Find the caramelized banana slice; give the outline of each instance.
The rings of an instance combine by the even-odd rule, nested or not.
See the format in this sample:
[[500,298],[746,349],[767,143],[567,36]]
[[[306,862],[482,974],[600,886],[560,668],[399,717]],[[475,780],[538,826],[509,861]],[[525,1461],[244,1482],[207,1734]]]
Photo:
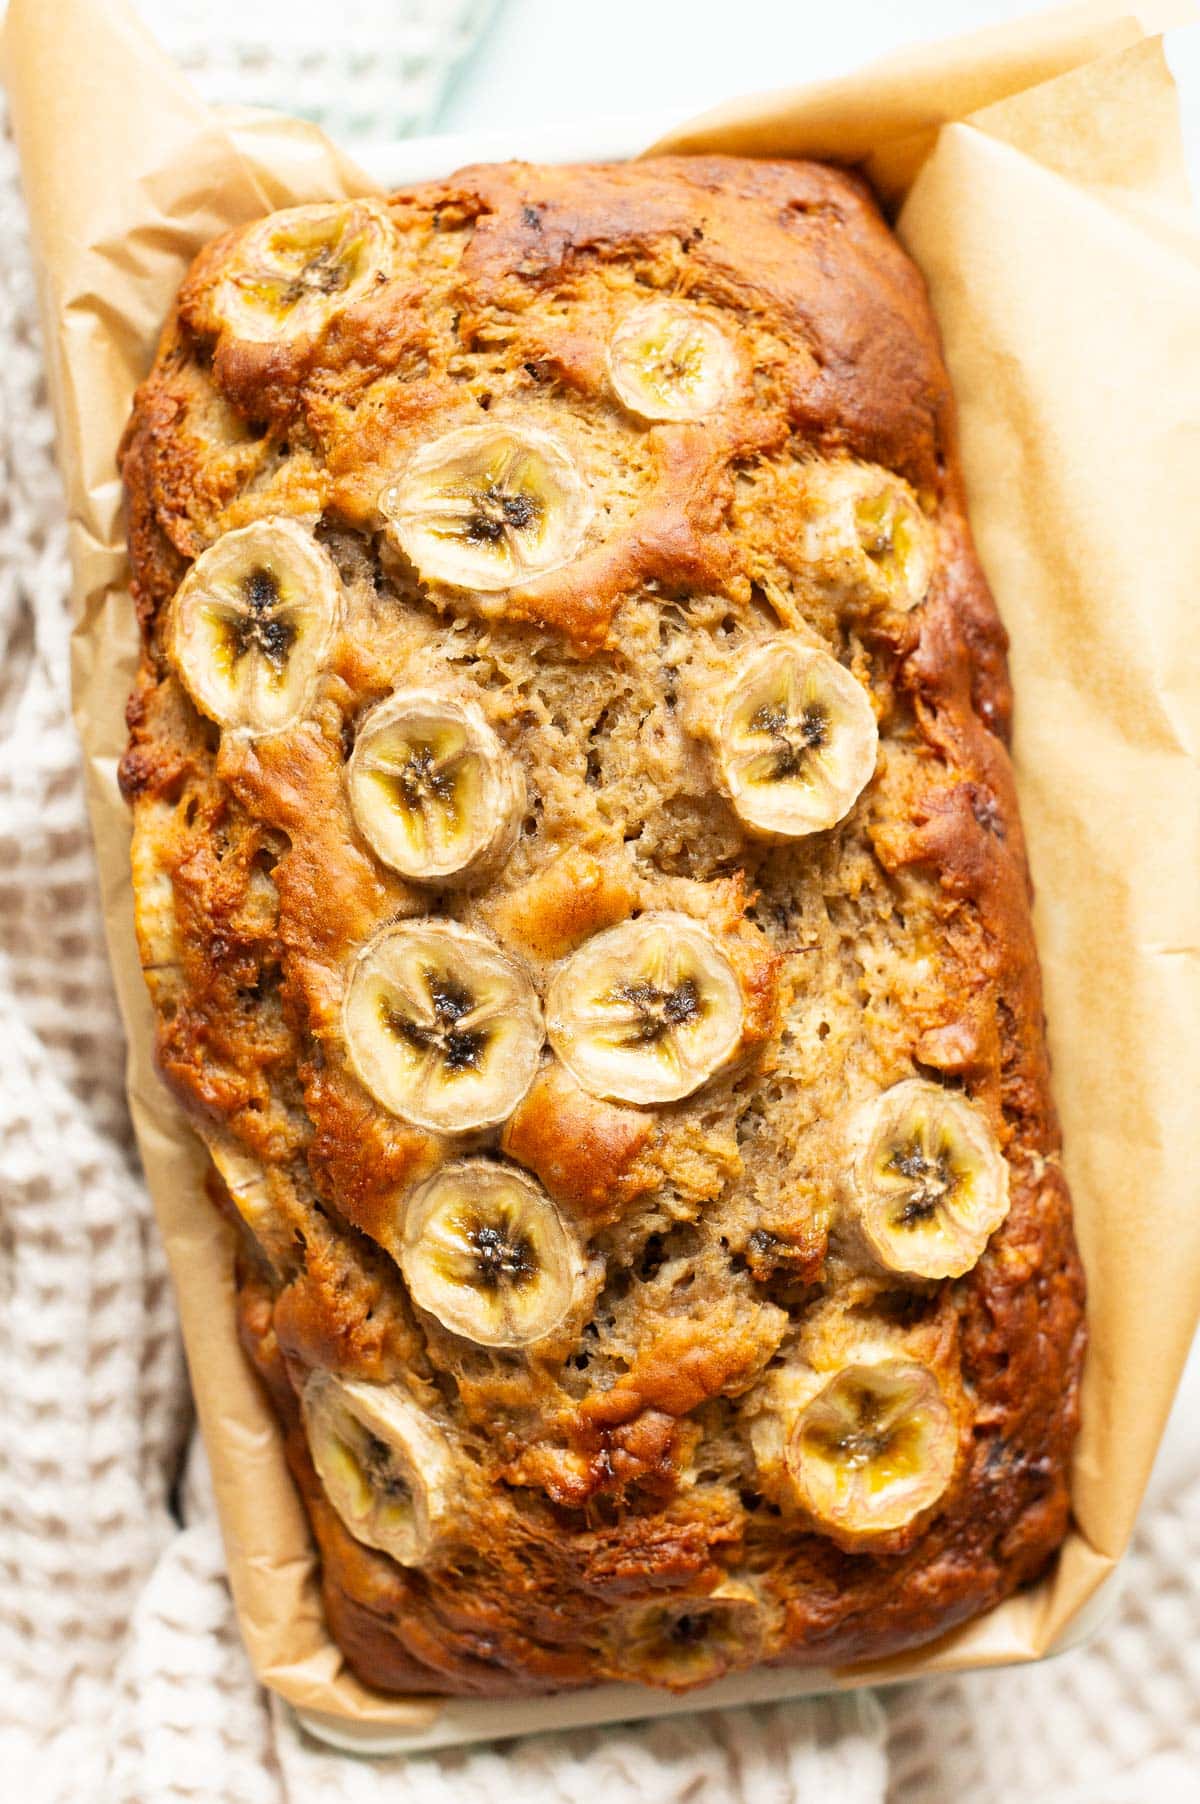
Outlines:
[[743,1037],[743,1003],[736,973],[707,930],[686,915],[654,911],[594,936],[558,970],[547,995],[547,1033],[556,1053],[586,1091],[602,1099],[648,1105],[677,1100],[693,1093],[736,1055]]
[[305,1383],[301,1399],[303,1419],[312,1459],[328,1498],[350,1534],[362,1543],[386,1552],[404,1566],[418,1566],[452,1529],[458,1488],[454,1454],[444,1432],[398,1387],[340,1379],[325,1371],[313,1371]]
[[502,590],[562,566],[580,548],[592,510],[575,462],[561,443],[545,432],[495,423],[456,429],[417,452],[400,479],[379,497],[391,534],[423,579],[481,592]]
[[498,1125],[507,1118],[532,1082],[545,1033],[538,996],[527,974],[494,943],[450,920],[423,920],[385,928],[361,949],[353,966],[343,1008],[343,1030],[350,1057],[360,1081],[386,1109],[419,1127],[452,1134]]
[[877,727],[868,696],[856,679],[828,654],[794,637],[779,637],[751,652],[728,689],[718,728],[717,748],[722,784],[741,820],[762,835],[798,837],[831,828],[849,812],[874,771],[878,745]]
[[931,1370],[912,1359],[888,1358],[846,1365],[825,1383],[796,1419],[787,1447],[787,1463],[800,1501],[833,1540],[850,1552],[876,1537],[898,1531],[937,1503],[949,1485],[956,1464],[958,1433],[954,1417]]
[[680,1691],[712,1682],[731,1671],[751,1665],[759,1659],[763,1649],[765,1613],[753,1588],[740,1580],[727,1579],[710,1594],[674,1597],[628,1609],[618,1617],[616,1674],[635,1677],[642,1682]]
[[982,1116],[964,1097],[926,1080],[908,1079],[894,1086],[856,1112],[845,1133],[849,1162],[844,1188],[845,1208],[874,1261],[887,1270],[923,1280],[959,1277],[975,1266],[991,1235],[1005,1219],[1009,1206],[1008,1167]]
[[610,379],[617,397],[629,411],[648,421],[677,421],[698,420],[715,411],[735,388],[739,369],[734,349],[717,326],[696,308],[670,298],[639,305],[627,314],[614,333],[609,350]]
[[927,594],[933,570],[935,534],[913,491],[903,479],[880,467],[846,461],[812,463],[805,477],[806,522],[801,542],[803,554],[820,576],[856,598],[862,605],[906,611],[920,604]]
[[398,237],[386,210],[376,202],[361,200],[348,203],[305,205],[272,214],[243,237],[234,261],[218,287],[214,301],[215,312],[236,336],[254,343],[316,335],[333,316],[359,300],[378,283],[395,273]]
[[524,775],[474,704],[456,701],[431,691],[413,689],[397,692],[368,713],[357,738],[348,773],[349,797],[357,823],[380,860],[412,881],[427,884],[463,883],[504,858],[514,845],[525,803]]
[[478,1157],[449,1164],[414,1192],[405,1215],[400,1265],[414,1300],[451,1331],[486,1347],[518,1347],[539,1340],[557,1328],[570,1306],[584,1269],[580,1253],[549,1196],[528,1176],[516,1168]]
[[299,524],[285,517],[270,517],[226,534],[195,561],[172,603],[169,654],[179,676],[198,709],[221,726],[257,736],[294,726],[310,704],[341,610],[341,586],[330,557]]

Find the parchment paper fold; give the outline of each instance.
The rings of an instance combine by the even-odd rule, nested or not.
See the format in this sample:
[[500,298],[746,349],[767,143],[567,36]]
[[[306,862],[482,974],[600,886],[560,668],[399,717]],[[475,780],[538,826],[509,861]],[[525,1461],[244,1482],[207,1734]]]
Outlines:
[[[1012,639],[1018,779],[1033,869],[1057,1096],[1090,1291],[1091,1343],[1073,1488],[1076,1526],[1050,1579],[926,1651],[844,1674],[844,1682],[1040,1657],[1110,1571],[1125,1545],[1200,1307],[1200,1155],[1196,1075],[1200,1068],[1200,605],[1200,234],[1190,208],[1173,88],[1155,32],[1195,17],[1190,4],[1118,4],[1079,6],[878,63],[839,81],[734,103],[676,132],[658,148],[824,156],[861,165],[880,189],[929,284],[958,398],[973,530]],[[152,1024],[131,930],[127,816],[114,780],[136,652],[114,448],[176,286],[193,254],[214,234],[276,206],[370,191],[369,181],[312,127],[280,116],[217,113],[202,104],[119,0],[10,0],[4,62],[33,228],[74,562],[73,680],[114,970],[129,1037],[129,1101],[170,1261],[243,1632],[258,1676],[296,1704],[362,1722],[419,1724],[438,1706],[372,1695],[349,1676],[323,1625],[309,1540],[271,1415],[235,1343],[228,1234],[201,1192],[198,1146],[152,1070]]]

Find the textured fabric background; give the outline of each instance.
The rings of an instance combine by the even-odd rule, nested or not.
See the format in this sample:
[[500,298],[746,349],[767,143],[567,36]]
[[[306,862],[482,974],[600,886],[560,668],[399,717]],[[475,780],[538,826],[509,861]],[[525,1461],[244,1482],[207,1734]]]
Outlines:
[[338,139],[404,136],[429,128],[454,68],[477,41],[501,0],[332,0],[204,0],[133,0],[136,9],[176,57],[205,99],[215,103],[272,104],[317,120]]
[[[121,1033],[106,966],[75,738],[68,719],[65,537],[12,145],[0,132],[0,853],[0,1794],[18,1804],[318,1804],[380,1797],[467,1804],[505,1793],[529,1804],[592,1800],[703,1804],[932,1804],[969,1797],[978,1804],[1169,1804],[1196,1795],[1200,1755],[1200,1455],[1178,1414],[1129,1567],[1118,1623],[1094,1646],[1036,1670],[917,1685],[877,1701],[867,1695],[551,1738],[412,1761],[360,1762],[315,1747],[255,1688],[234,1622],[203,1453],[194,1436],[169,1287],[124,1110]],[[238,41],[213,33],[213,8],[181,0],[141,0],[210,97],[290,105],[350,138],[426,124],[457,54],[482,24],[488,5],[340,0],[338,47],[327,50],[328,10],[250,0],[238,9]]]

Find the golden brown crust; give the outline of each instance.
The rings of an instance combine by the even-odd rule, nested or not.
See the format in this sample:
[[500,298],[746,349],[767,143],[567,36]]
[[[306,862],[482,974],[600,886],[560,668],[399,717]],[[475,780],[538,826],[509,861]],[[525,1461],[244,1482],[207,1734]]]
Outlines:
[[654,1175],[638,1165],[638,1157],[655,1133],[654,1118],[644,1111],[607,1102],[589,1095],[556,1060],[544,1065],[503,1129],[500,1150],[535,1173],[554,1200],[595,1227],[617,1217],[627,1205],[653,1185]]
[[[482,167],[390,199],[391,272],[307,334],[254,343],[231,327],[219,297],[247,234],[227,233],[193,265],[122,443],[134,589],[146,643],[121,779],[135,810],[138,922],[164,1074],[209,1136],[228,1134],[267,1186],[221,1193],[250,1231],[239,1277],[243,1340],[277,1407],[319,1547],[330,1627],[357,1673],[383,1690],[507,1694],[627,1676],[684,1687],[745,1663],[840,1662],[917,1646],[1039,1576],[1065,1532],[1082,1340],[1082,1288],[1050,1094],[1025,856],[1006,741],[1011,708],[1003,631],[970,541],[947,380],[923,286],[857,178],[819,166],[705,157],[596,168]],[[345,1050],[342,1010],[348,964],[375,932],[429,911],[429,893],[383,866],[357,828],[345,765],[362,714],[399,684],[444,680],[475,698],[525,776],[529,817],[505,868],[435,904],[521,961],[539,988],[594,934],[656,909],[703,924],[736,970],[746,1025],[739,1054],[694,1096],[651,1109],[600,1099],[549,1054],[506,1124],[456,1143],[396,1118],[364,1088]],[[807,1517],[755,1438],[831,1304],[849,1336],[875,1335],[927,1361],[954,1402],[960,1444],[949,1488],[904,1531],[848,1553]],[[223,734],[186,700],[167,645],[171,598],[191,563],[226,531],[277,514],[301,522],[334,557],[346,608],[302,723],[271,737]],[[933,1077],[972,1098],[1008,1159],[1011,1209],[976,1266],[957,1281],[920,1285],[862,1270],[837,1234],[839,1124],[846,1106],[909,1076]],[[870,693],[882,747],[874,781],[838,828],[794,843],[756,840],[719,792],[696,720],[739,648],[782,630],[827,647]],[[425,582],[388,535],[380,494],[431,439],[486,419],[562,433],[597,507],[577,555],[496,594]],[[548,1336],[516,1352],[473,1347],[413,1301],[397,1267],[406,1197],[463,1150],[520,1164],[546,1187],[580,1250],[576,1302]],[[470,1531],[438,1557],[408,1568],[351,1535],[316,1476],[297,1399],[311,1369],[403,1388],[459,1448]],[[808,474],[853,459],[909,483],[934,545],[932,584],[915,608],[867,605],[813,562]],[[705,311],[731,343],[730,392],[704,421],[647,423],[614,400],[606,347],[630,308],[665,294]]]

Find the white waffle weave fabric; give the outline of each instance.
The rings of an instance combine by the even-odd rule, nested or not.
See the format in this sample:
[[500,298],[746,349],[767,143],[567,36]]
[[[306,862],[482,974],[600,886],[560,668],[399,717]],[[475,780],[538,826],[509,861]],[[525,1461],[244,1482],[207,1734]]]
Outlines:
[[[0,132],[0,822],[0,1795],[19,1804],[362,1804],[383,1796],[423,1804],[474,1804],[506,1794],[526,1804],[635,1804],[924,1804],[970,1797],[977,1804],[1172,1804],[1200,1760],[1200,1654],[1196,1611],[1200,1553],[1200,1454],[1185,1445],[1136,1546],[1122,1621],[1104,1643],[1048,1669],[914,1687],[891,1698],[891,1784],[886,1777],[883,1708],[869,1695],[578,1734],[408,1761],[360,1762],[315,1746],[254,1685],[234,1621],[202,1450],[191,1435],[186,1380],[166,1274],[124,1111],[121,1034],[105,961],[76,744],[68,717],[65,537],[12,146]],[[327,5],[309,27],[304,0],[244,0],[236,46],[212,33],[222,9],[185,0],[141,0],[208,94],[216,98],[286,104],[347,135],[385,136],[426,122],[455,55],[489,8],[450,0],[339,0],[343,49],[311,55],[328,28]],[[270,30],[281,11],[290,19],[284,48]]]
[[339,141],[405,136],[428,128],[453,68],[478,39],[498,0],[214,0],[133,0],[137,10],[173,54],[204,98],[215,103],[277,106],[316,120]]

